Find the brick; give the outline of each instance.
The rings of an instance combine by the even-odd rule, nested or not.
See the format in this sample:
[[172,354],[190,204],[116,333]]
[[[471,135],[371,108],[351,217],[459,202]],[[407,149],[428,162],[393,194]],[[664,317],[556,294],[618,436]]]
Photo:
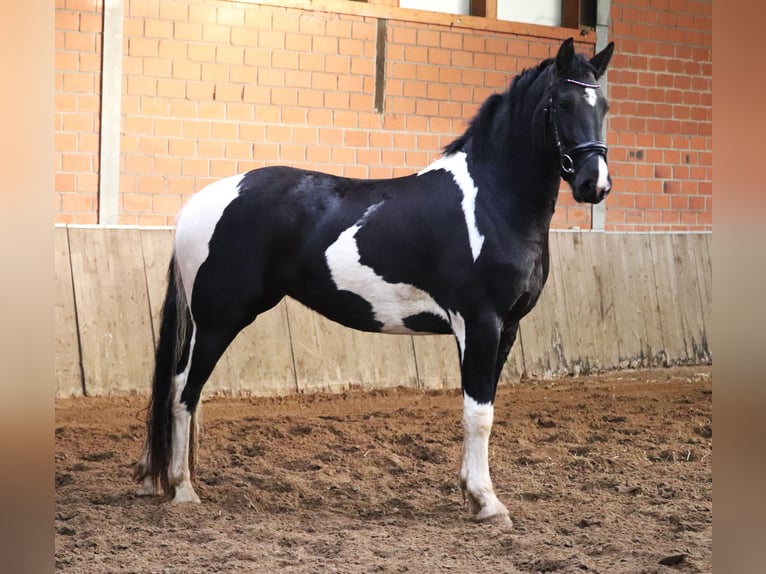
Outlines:
[[226,119],[230,121],[243,122],[253,122],[254,112],[252,104],[246,103],[228,102],[226,105]]
[[209,160],[202,158],[203,159],[191,158],[187,158],[183,160],[182,167],[182,174],[189,176],[204,176],[209,175]]
[[349,94],[333,92],[324,92],[324,106],[329,109],[349,109],[350,101]]
[[318,143],[318,131],[316,128],[308,127],[292,127],[292,140],[294,143],[305,144],[314,144]]
[[324,71],[325,56],[318,54],[300,54],[299,59],[299,69],[309,71]]
[[217,6],[216,17],[216,23],[227,26],[243,26],[245,23],[245,16],[244,9],[240,6],[235,4],[233,5],[221,5]]
[[198,117],[205,119],[225,119],[225,105],[223,102],[205,101],[200,101],[198,104]]
[[253,159],[253,144],[246,142],[234,142],[230,141],[225,143],[225,157],[229,159]]
[[201,72],[200,79],[206,82],[227,82],[230,78],[230,66],[226,64],[214,63],[201,63],[200,68]]
[[185,96],[190,100],[200,102],[214,100],[215,84],[211,82],[187,82],[185,85]]
[[285,49],[285,33],[283,32],[268,30],[258,30],[258,45],[263,48],[268,48],[280,50]]
[[152,198],[151,194],[145,193],[121,193],[120,197],[122,204],[122,210],[128,212],[150,212],[152,208]]
[[293,33],[286,33],[285,38],[285,50],[292,52],[310,52],[312,40],[311,36],[303,34]]
[[299,31],[299,24],[300,16],[293,12],[289,12],[285,13],[272,13],[270,29],[283,32],[296,33]]
[[67,212],[86,212],[94,209],[95,205],[94,198],[91,194],[69,193],[63,193],[61,196],[61,210]]
[[340,38],[348,38],[351,36],[352,24],[349,20],[334,19],[328,21],[325,26],[325,34],[329,36],[334,36]]
[[148,76],[156,77],[169,78],[172,76],[172,63],[168,60],[153,58],[145,58],[143,62],[143,69],[142,73]]
[[296,126],[306,124],[306,109],[299,106],[295,107],[290,107],[286,106],[281,109],[282,115],[282,123],[289,124]]
[[275,161],[279,159],[279,147],[277,144],[257,142],[254,144],[253,155],[253,159],[269,161]]
[[197,62],[212,62],[216,61],[216,47],[210,44],[194,43],[189,43],[187,49],[187,58],[192,61]]
[[250,28],[245,28],[233,27],[230,32],[231,42],[233,45],[240,46],[255,47],[259,45],[258,40],[258,35],[257,31]]
[[267,141],[281,143],[291,141],[291,129],[289,126],[281,125],[268,125],[266,128],[266,132],[265,137]]
[[232,102],[241,102],[244,98],[244,86],[238,84],[220,83],[216,83],[214,93],[213,99],[217,101]]
[[201,79],[201,64],[194,62],[177,60],[173,62],[172,77],[176,79],[199,80]]
[[226,46],[218,45],[216,48],[216,62],[228,64],[244,64],[244,48],[237,46]]

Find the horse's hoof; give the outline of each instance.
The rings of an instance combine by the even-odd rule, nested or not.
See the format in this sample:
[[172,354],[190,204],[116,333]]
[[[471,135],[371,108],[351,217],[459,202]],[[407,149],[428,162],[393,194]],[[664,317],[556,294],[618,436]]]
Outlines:
[[135,495],[139,497],[157,496],[159,494],[153,486],[149,488],[145,487],[146,486],[142,486],[135,490]]
[[142,481],[141,485],[135,492],[136,495],[140,497],[151,496],[156,496],[161,495],[153,480],[148,476],[144,475],[143,478],[136,477],[138,481]]
[[191,485],[183,485],[183,484],[175,489],[175,494],[172,503],[175,504],[191,503],[200,504],[201,501]]
[[479,522],[499,527],[512,528],[513,524],[509,516],[509,512],[505,506],[498,502],[496,505],[485,507],[476,515],[476,520]]
[[477,520],[483,523],[498,527],[511,529],[513,527],[513,523],[508,514],[500,513],[485,517],[477,518]]

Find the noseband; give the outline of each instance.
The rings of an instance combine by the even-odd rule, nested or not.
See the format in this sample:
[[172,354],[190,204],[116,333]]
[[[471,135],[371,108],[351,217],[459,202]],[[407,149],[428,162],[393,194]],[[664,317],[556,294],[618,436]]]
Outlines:
[[[560,156],[561,172],[562,177],[566,180],[575,174],[575,162],[573,158],[581,158],[580,163],[597,154],[603,157],[606,162],[608,149],[605,143],[600,141],[589,141],[575,145],[569,148],[564,148],[559,133],[556,111],[553,101],[552,94],[545,109],[546,121],[550,123],[552,127],[555,143]],[[600,84],[592,84],[571,79],[565,79],[566,82],[587,88],[600,88]]]

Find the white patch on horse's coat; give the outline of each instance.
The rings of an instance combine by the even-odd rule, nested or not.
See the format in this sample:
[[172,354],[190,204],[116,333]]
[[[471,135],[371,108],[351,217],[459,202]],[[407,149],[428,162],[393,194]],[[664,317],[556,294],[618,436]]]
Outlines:
[[447,156],[443,156],[433,163],[419,172],[418,175],[422,175],[428,172],[443,169],[451,173],[455,182],[462,192],[463,196],[461,204],[468,232],[470,246],[474,262],[479,257],[485,238],[478,230],[475,214],[475,203],[478,190],[468,170],[467,161],[467,154],[463,152],[457,152]]
[[463,398],[463,420],[464,432],[463,461],[461,469],[461,484],[469,496],[469,502],[471,509],[480,520],[492,517],[507,517],[508,513],[507,509],[498,499],[494,492],[489,472],[488,447],[494,413],[493,403],[481,403],[464,393]]
[[610,185],[608,177],[609,176],[608,167],[603,157],[599,156],[598,159],[598,177],[596,186],[599,192],[606,192],[610,190]]
[[584,97],[587,103],[592,107],[596,106],[597,99],[597,95],[595,89],[586,87],[584,90]]
[[[358,223],[342,232],[333,244],[329,246],[325,252],[325,257],[333,281],[338,289],[352,292],[370,303],[376,320],[382,324],[382,332],[388,333],[411,334],[414,333],[403,324],[405,318],[422,313],[431,313],[448,322],[448,316],[428,293],[412,285],[404,283],[389,283],[372,268],[362,264],[355,235],[363,225]],[[369,209],[365,216],[371,213]]]
[[209,242],[225,208],[238,196],[240,183],[244,176],[240,174],[219,180],[207,186],[192,196],[180,212],[177,218],[175,234],[175,250],[187,301],[190,307],[193,287],[198,270],[209,254]]
[[465,346],[465,321],[459,312],[448,311],[450,325],[458,343],[460,355],[460,364],[462,365],[464,356]]

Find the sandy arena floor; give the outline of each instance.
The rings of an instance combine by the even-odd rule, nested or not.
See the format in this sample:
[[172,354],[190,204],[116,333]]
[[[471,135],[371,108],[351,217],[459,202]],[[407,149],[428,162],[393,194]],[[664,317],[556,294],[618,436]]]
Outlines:
[[513,530],[473,523],[463,503],[458,482],[462,440],[461,399],[458,392],[383,391],[246,400],[215,399],[205,403],[197,485],[203,504],[174,506],[165,499],[135,497],[130,469],[142,446],[144,427],[141,417],[145,398],[87,398],[56,402],[56,567],[61,573],[362,572],[656,573],[707,573],[712,571],[712,376],[710,367],[686,367],[665,370],[620,372],[607,375],[500,385],[489,458],[496,492],[512,513]]

